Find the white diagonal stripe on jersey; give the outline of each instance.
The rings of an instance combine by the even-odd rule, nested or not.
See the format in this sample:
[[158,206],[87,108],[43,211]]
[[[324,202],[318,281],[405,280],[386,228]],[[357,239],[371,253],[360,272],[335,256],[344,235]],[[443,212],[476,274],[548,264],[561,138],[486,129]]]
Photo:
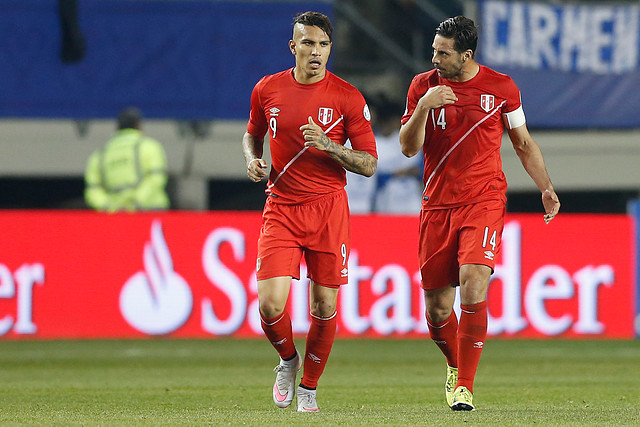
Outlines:
[[[280,173],[276,177],[271,185],[269,185],[265,191],[268,194],[273,187],[280,178],[293,163],[310,147],[305,146],[288,162]],[[324,132],[326,134],[332,130],[340,121],[342,121],[344,116],[340,116],[332,125],[327,128]]]
[[422,194],[424,195],[426,191],[429,184],[435,175],[435,174],[439,168],[444,162],[455,148],[457,148],[468,135],[477,127],[485,121],[497,111],[504,105],[506,101],[503,101],[501,104],[476,123],[455,143],[445,154],[436,166],[428,178],[425,184],[425,187]]

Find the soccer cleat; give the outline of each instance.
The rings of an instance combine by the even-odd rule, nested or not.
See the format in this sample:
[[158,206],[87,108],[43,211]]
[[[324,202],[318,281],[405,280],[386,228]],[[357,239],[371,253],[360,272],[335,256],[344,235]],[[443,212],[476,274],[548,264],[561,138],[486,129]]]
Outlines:
[[463,386],[458,386],[453,395],[451,409],[455,411],[474,411],[475,409],[472,403],[473,399],[473,395],[467,388]]
[[447,403],[450,408],[453,402],[453,397],[456,386],[458,375],[458,368],[454,368],[447,365],[447,370],[445,386],[445,394]]
[[319,411],[316,400],[316,390],[309,390],[305,388],[299,386],[297,389],[297,412],[317,412]]
[[273,388],[273,402],[280,408],[285,408],[289,406],[294,398],[296,377],[297,373],[300,369],[302,362],[299,354],[296,350],[296,356],[292,359],[288,361],[280,360],[280,363],[273,369],[277,373]]

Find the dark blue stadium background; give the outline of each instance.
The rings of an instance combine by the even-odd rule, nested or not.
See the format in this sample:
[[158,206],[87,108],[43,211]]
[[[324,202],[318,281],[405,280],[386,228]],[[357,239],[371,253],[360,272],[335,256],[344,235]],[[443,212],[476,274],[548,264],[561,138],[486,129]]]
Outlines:
[[61,30],[56,1],[48,0],[3,0],[0,13],[0,65],[0,117],[45,118],[112,118],[123,106],[138,105],[148,118],[197,119],[247,119],[251,89],[262,76],[290,67],[294,63],[285,41],[291,37],[291,21],[296,12],[315,10],[332,16],[331,3],[313,2],[189,1],[167,1],[95,0],[79,2],[79,23],[86,42],[86,56],[77,63],[65,64],[60,60]]

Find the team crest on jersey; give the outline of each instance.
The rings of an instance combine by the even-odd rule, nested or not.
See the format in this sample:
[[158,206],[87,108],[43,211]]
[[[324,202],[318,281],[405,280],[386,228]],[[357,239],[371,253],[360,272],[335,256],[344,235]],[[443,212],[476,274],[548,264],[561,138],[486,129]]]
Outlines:
[[319,110],[318,119],[321,124],[326,125],[332,122],[333,113],[333,109],[332,108],[320,107]]
[[480,105],[481,103],[481,108],[486,112],[488,112],[492,110],[495,106],[495,99],[494,95],[484,94],[482,94],[481,96]]

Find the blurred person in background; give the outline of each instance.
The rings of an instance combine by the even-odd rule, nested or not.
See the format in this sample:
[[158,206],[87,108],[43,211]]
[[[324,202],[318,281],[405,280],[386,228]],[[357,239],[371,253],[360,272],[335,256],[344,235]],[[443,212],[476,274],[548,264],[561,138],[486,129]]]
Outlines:
[[[355,173],[346,173],[346,179],[347,183],[345,189],[348,199],[349,210],[353,214],[368,214],[373,212],[377,188],[377,173],[371,177]],[[369,100],[371,124],[376,138],[376,150],[378,150],[377,143],[376,126],[377,120],[376,118],[375,97],[372,98],[363,93],[365,100]],[[379,153],[378,155],[378,170],[379,168]]]
[[[559,211],[560,203],[547,172],[541,151],[528,131],[519,90],[510,77],[478,64],[474,59],[478,37],[477,29],[473,21],[461,15],[441,22],[435,31],[432,61],[435,69],[415,76],[410,85],[399,137],[403,154],[410,157],[424,151],[424,186],[420,225],[419,261],[426,306],[426,317],[431,337],[445,355],[447,363],[445,394],[448,405],[455,411],[473,411],[473,383],[487,332],[487,290],[500,248],[504,222],[507,184],[502,168],[500,149],[505,126],[514,148],[524,168],[540,190],[545,222],[549,223]],[[460,286],[461,314],[459,322],[453,309],[456,286]]]
[[141,113],[136,107],[129,107],[121,111],[118,116],[117,134],[107,142],[105,146],[93,152],[88,161],[85,174],[85,201],[94,210],[109,212],[127,211],[164,210],[169,208],[169,199],[165,189],[168,179],[166,154],[161,144],[157,141],[144,135],[141,130]]
[[418,155],[410,158],[405,156],[398,150],[399,142],[399,123],[402,116],[402,108],[396,105],[384,96],[380,96],[375,108],[376,112],[374,126],[378,155],[378,166],[376,174],[377,188],[375,195],[374,208],[375,212],[389,214],[416,215],[420,210],[422,199],[422,159]]
[[[289,49],[295,57],[295,67],[263,78],[255,86],[252,93],[250,117],[242,144],[249,178],[257,183],[268,176],[267,193],[258,245],[257,272],[259,308],[263,330],[280,357],[272,392],[273,401],[278,408],[287,408],[297,393],[297,411],[318,412],[316,393],[318,381],[325,368],[334,340],[337,321],[337,297],[340,286],[348,284],[348,260],[350,248],[350,215],[345,189],[345,170],[367,176],[375,174],[377,159],[375,140],[370,121],[370,112],[363,96],[355,87],[331,73],[326,68],[332,45],[332,25],[325,15],[315,12],[306,12],[295,16],[293,24],[293,39],[289,41]],[[300,261],[304,253],[309,279],[310,328],[307,334],[303,374],[299,386],[295,388],[296,376],[303,361],[294,344],[291,320],[286,308],[292,280],[300,278]],[[269,174],[263,155],[264,137],[268,132],[272,163]],[[343,146],[348,138],[352,149]]]
[[396,105],[383,94],[371,97],[371,119],[376,141],[378,156],[378,162],[376,174],[372,178],[352,173],[347,173],[347,184],[346,188],[351,213],[365,214],[373,212],[391,214],[415,214],[420,211],[422,186],[421,180],[422,172],[422,162],[420,157],[407,158],[398,149],[399,122],[402,115],[402,108]]

